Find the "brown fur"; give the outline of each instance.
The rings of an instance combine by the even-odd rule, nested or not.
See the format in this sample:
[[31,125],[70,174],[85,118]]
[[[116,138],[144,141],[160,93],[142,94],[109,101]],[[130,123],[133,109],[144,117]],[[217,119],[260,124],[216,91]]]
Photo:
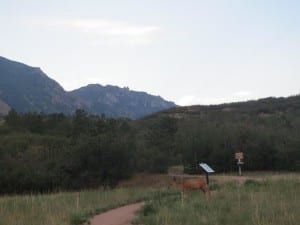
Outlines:
[[178,183],[177,182],[175,177],[173,177],[173,184],[174,186],[179,188],[184,192],[186,191],[199,189],[203,191],[205,193],[210,194],[210,191],[208,185],[206,184],[206,180],[203,178],[192,178],[184,179],[182,182]]

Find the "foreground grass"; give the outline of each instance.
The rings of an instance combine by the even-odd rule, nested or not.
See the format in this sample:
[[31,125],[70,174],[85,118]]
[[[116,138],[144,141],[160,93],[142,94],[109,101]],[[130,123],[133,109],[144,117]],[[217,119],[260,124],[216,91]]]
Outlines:
[[283,179],[257,181],[253,180],[247,180],[244,185],[238,186],[234,183],[227,183],[220,185],[213,185],[216,189],[212,194],[210,198],[206,198],[202,193],[196,192],[188,193],[182,202],[180,193],[162,198],[157,198],[148,202],[140,214],[140,218],[137,222],[146,225],[199,225],[203,224],[210,225],[230,225],[234,224],[247,225],[298,225],[300,220],[300,183],[299,176],[290,176]]
[[92,215],[122,205],[150,198],[154,193],[153,189],[121,189],[107,190],[103,190],[103,189],[70,193],[66,192],[46,195],[33,195],[9,197],[0,197],[0,225],[66,225],[75,224],[73,225],[81,224]]
[[[215,224],[230,225],[235,224],[248,225],[298,225],[300,220],[300,180],[299,175],[292,175],[278,176],[269,178],[246,180],[244,185],[238,186],[232,181],[231,177],[227,178],[222,176],[219,180],[217,176],[212,183],[213,192],[210,198],[206,198],[203,194],[198,191],[188,193],[182,202],[180,192],[171,190],[163,191],[160,185],[154,189],[145,187],[141,188],[120,188],[112,190],[103,190],[105,189],[76,192],[67,192],[45,195],[7,196],[0,197],[0,225],[77,225],[82,224],[91,216],[112,208],[146,199],[148,203],[141,212],[139,222],[145,225],[188,225]],[[166,177],[159,177],[165,182]]]

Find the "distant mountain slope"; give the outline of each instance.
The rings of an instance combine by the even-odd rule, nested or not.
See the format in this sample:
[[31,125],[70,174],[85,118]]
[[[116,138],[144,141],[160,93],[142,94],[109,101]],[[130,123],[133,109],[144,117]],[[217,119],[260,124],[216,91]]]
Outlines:
[[0,116],[7,115],[7,114],[10,110],[11,109],[5,102],[0,99]]
[[0,100],[0,114],[5,114],[12,108],[19,112],[35,112],[54,113],[58,112],[69,113],[73,113],[78,107],[94,114],[104,114],[109,117],[120,117],[139,118],[151,113],[166,109],[175,106],[175,104],[164,100],[160,97],[150,95],[144,92],[140,92],[130,91],[129,89],[112,86],[90,85],[71,92],[67,92],[54,80],[50,78],[39,68],[33,67],[1,57],[0,58]]
[[192,115],[197,115],[211,113],[231,114],[250,115],[265,115],[277,113],[294,112],[300,112],[300,95],[295,95],[295,96],[275,98],[277,97],[270,97],[257,100],[247,101],[245,102],[229,103],[217,105],[211,105],[207,106],[197,105],[192,106],[178,107],[166,110],[157,114],[167,114],[179,117],[183,116]]
[[11,107],[20,112],[27,112],[29,111],[51,113],[58,112],[63,112],[70,113],[81,105],[78,100],[66,92],[64,90],[57,82],[51,79],[39,68],[27,66],[27,65],[6,59],[7,58],[0,57],[0,98],[6,102]]
[[97,114],[102,113],[109,116],[115,117],[119,115],[131,118],[138,118],[142,116],[173,107],[176,105],[172,102],[166,101],[160,97],[147,94],[148,93],[142,92],[132,91],[127,88],[121,88],[114,86],[102,86],[98,84],[91,84],[87,86],[70,92],[75,96],[77,96],[87,103],[90,111]]
[[273,116],[273,115],[284,116],[288,114],[296,117],[300,117],[300,95],[294,95],[296,96],[284,97],[270,97],[257,100],[246,101],[246,102],[229,103],[217,105],[196,105],[180,107],[176,107],[172,108],[156,113],[147,116],[142,120],[154,119],[166,116],[175,118],[180,119],[186,119],[191,120],[199,118],[205,118],[213,120],[219,120],[223,118],[229,118],[233,120],[243,119],[251,117],[255,117],[259,118]]

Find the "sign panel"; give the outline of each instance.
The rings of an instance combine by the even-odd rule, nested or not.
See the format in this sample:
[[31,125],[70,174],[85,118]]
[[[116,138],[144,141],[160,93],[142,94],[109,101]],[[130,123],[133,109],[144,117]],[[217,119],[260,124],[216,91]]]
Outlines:
[[209,166],[205,163],[200,163],[199,165],[205,172],[210,173],[214,173],[215,171]]
[[238,159],[243,159],[244,158],[243,153],[244,152],[238,152],[236,153],[235,154],[235,159],[240,160]]

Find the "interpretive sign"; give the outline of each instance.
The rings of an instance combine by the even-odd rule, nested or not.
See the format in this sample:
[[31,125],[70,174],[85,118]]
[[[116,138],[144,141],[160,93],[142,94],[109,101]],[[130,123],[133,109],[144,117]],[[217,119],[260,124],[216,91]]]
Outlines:
[[205,163],[199,163],[200,168],[205,172],[207,185],[209,184],[209,177],[208,175],[215,172],[212,168]]
[[200,163],[199,165],[205,172],[210,173],[214,173],[215,171],[209,166],[205,163]]

